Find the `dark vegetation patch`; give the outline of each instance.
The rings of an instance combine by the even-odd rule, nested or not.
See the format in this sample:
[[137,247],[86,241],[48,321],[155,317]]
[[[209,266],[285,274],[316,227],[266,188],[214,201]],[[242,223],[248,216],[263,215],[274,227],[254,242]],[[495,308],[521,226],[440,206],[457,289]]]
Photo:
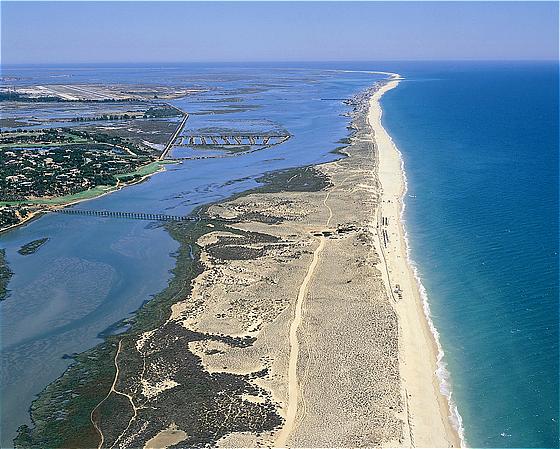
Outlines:
[[166,105],[161,105],[163,106],[151,107],[144,113],[144,118],[156,118],[175,117],[182,116],[181,112],[174,108]]
[[[199,447],[213,445],[222,437],[232,432],[260,432],[273,429],[282,424],[282,420],[275,410],[274,405],[264,390],[251,384],[248,376],[217,372],[211,374],[202,367],[200,358],[188,350],[188,343],[196,341],[209,340],[220,341],[231,346],[244,347],[253,343],[253,339],[214,335],[190,331],[174,320],[157,329],[144,346],[144,360],[136,350],[124,351],[129,357],[120,364],[123,370],[117,389],[132,395],[140,408],[137,416],[124,436],[133,436],[132,446],[138,447],[174,422],[179,428],[187,433],[188,437],[179,447]],[[145,398],[137,388],[139,378],[134,379],[142,370],[143,362],[148,366],[158,366],[158,371],[146,370],[144,380],[151,384],[155,384],[167,375],[179,384],[162,392],[155,399]],[[101,428],[126,429],[130,419],[130,413],[116,414],[112,404],[103,404],[99,414],[105,418]],[[266,403],[257,404],[242,400],[242,393],[262,397]],[[109,448],[118,436],[111,430],[113,439],[106,439]],[[105,412],[106,407],[111,420]]]
[[59,97],[53,96],[49,96],[33,97],[22,94],[15,92],[0,92],[0,102],[8,101],[29,102],[35,103],[42,102],[58,102],[63,101]]
[[258,222],[268,224],[277,224],[282,222],[283,218],[260,212],[247,212],[239,215],[236,219],[236,221],[241,221]]
[[17,252],[21,255],[29,255],[34,253],[39,250],[40,247],[46,243],[49,239],[48,237],[44,237],[46,238],[37,239],[30,242],[22,246]]
[[115,339],[109,338],[104,343],[76,356],[75,361],[61,377],[46,387],[31,405],[31,415],[33,423],[33,429],[24,424],[18,430],[18,434],[14,441],[15,447],[38,448],[90,448],[97,447],[99,440],[99,436],[91,424],[90,419],[90,413],[109,390],[115,373],[113,362],[116,349]]
[[246,245],[250,244],[271,243],[275,243],[281,241],[278,237],[271,235],[263,233],[258,232],[235,229],[234,232],[230,231],[231,232],[237,234],[235,237],[227,236],[223,236],[219,237],[219,241],[215,244],[208,246],[211,247],[221,245]]
[[[219,223],[202,220],[197,222],[173,222],[166,225],[169,232],[180,243],[174,275],[167,288],[137,311],[134,317],[117,324],[130,326],[126,332],[118,335],[106,335],[104,343],[73,357],[75,361],[59,379],[47,386],[31,406],[32,426],[23,425],[18,430],[18,435],[14,441],[17,448],[96,448],[101,438],[90,421],[90,414],[109,391],[115,375],[114,360],[119,341],[123,348],[118,358],[120,373],[117,388],[128,392],[136,399],[145,400],[137,389],[143,361],[139,352],[135,348],[135,342],[144,331],[156,329],[155,346],[151,348],[146,361],[160,364],[173,371],[173,377],[181,385],[162,393],[141,412],[136,422],[141,423],[144,419],[152,423],[142,430],[144,442],[164,427],[160,421],[171,417],[189,436],[185,447],[211,445],[224,435],[236,431],[259,432],[272,429],[281,424],[281,417],[275,412],[276,408],[269,398],[261,405],[242,400],[240,394],[247,393],[265,397],[267,393],[247,382],[252,377],[223,373],[208,373],[202,366],[199,358],[188,350],[187,342],[208,339],[217,340],[232,346],[244,347],[253,343],[253,339],[192,332],[173,321],[165,324],[169,316],[171,305],[189,296],[193,279],[204,270],[199,261],[200,247],[195,243],[200,236],[214,230],[238,233],[238,230],[228,228]],[[131,405],[113,393],[94,413],[94,419],[103,431],[107,442],[118,437],[131,418]],[[257,233],[252,240],[265,238]]]
[[224,246],[220,245],[207,248],[207,252],[215,259],[226,260],[253,260],[263,256],[265,252],[264,248],[256,248],[234,245]]
[[0,102],[13,101],[29,103],[62,103],[124,103],[130,100],[126,98],[120,99],[75,99],[77,100],[66,99],[56,96],[30,96],[25,94],[14,92],[0,92]]
[[331,184],[326,175],[312,166],[299,168],[268,173],[256,180],[265,184],[257,189],[264,193],[276,193],[284,191],[297,192],[314,192],[322,190],[331,186]]
[[277,237],[263,233],[247,231],[235,229],[236,236],[220,236],[217,242],[205,248],[209,255],[215,259],[224,260],[247,260],[256,259],[263,256],[266,252],[266,248],[255,248],[247,245],[264,244],[277,243],[280,239]]

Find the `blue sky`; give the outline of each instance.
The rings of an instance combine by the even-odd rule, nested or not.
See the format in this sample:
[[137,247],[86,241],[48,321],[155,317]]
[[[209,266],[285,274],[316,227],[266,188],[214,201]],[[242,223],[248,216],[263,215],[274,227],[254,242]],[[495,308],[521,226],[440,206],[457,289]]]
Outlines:
[[245,61],[385,60],[484,59],[558,59],[558,4],[554,2],[307,2],[300,3],[290,2],[200,2],[9,2],[1,1],[1,55],[3,64],[25,63],[140,62]]

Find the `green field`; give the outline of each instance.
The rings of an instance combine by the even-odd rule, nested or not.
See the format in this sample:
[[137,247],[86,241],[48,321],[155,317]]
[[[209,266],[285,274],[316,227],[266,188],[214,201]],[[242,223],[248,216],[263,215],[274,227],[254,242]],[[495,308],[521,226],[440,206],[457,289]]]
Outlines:
[[114,186],[96,186],[96,187],[85,191],[59,197],[47,199],[20,200],[18,201],[1,201],[0,206],[4,206],[24,204],[49,205],[60,205],[84,199],[90,199],[117,188]]
[[139,169],[133,172],[121,174],[114,176],[118,179],[122,179],[123,177],[138,176],[143,176],[150,175],[158,171],[163,166],[161,165],[172,163],[172,161],[166,161],[155,161],[140,167]]

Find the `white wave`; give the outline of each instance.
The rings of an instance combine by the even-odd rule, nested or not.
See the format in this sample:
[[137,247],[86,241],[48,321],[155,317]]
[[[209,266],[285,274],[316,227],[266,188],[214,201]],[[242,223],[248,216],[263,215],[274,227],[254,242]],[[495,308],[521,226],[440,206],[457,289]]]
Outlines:
[[399,156],[404,185],[404,189],[400,198],[401,204],[401,209],[400,220],[403,227],[407,261],[413,272],[422,301],[423,309],[427,322],[434,339],[437,349],[436,374],[439,383],[440,391],[447,401],[450,414],[449,418],[460,439],[461,447],[465,448],[468,447],[465,439],[463,421],[453,397],[451,378],[444,359],[445,354],[442,346],[440,342],[440,335],[432,320],[428,294],[422,282],[416,262],[412,259],[408,235],[405,225],[406,221],[404,217],[406,205],[404,199],[408,189],[408,184],[403,156],[401,152],[395,144],[391,136],[389,135],[392,144]]

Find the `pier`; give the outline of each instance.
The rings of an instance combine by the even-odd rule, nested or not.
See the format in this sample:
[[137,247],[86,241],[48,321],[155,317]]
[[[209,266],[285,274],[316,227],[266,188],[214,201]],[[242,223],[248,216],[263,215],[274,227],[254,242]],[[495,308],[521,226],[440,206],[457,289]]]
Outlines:
[[[289,135],[277,134],[245,134],[212,135],[208,134],[186,135],[180,136],[178,140],[178,145],[199,146],[206,146],[210,145],[219,146],[251,146],[262,145],[266,146],[279,144],[284,142],[291,137]],[[175,142],[175,137],[171,142]]]

